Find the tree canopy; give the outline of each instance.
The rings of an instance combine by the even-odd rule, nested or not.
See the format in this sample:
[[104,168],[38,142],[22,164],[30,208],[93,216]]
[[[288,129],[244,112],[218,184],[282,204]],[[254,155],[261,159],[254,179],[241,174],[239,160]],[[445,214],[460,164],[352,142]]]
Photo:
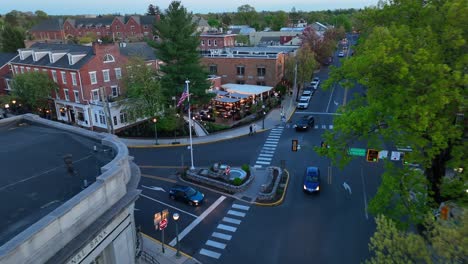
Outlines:
[[56,83],[45,73],[41,72],[27,72],[25,73],[16,75],[13,79],[12,84],[12,93],[13,97],[17,99],[28,107],[34,112],[37,112],[38,108],[43,108],[47,106],[47,99],[50,95],[57,87]]
[[23,48],[25,47],[24,42],[25,36],[23,32],[19,29],[11,26],[6,24],[1,32],[1,39],[2,43],[1,44],[3,53],[4,52],[9,52],[16,53],[19,48]]
[[[351,160],[346,151],[355,141],[367,140],[369,147],[377,149],[385,149],[388,144],[404,146],[411,146],[413,151],[405,154],[405,160],[422,166],[427,182],[427,206],[436,206],[445,200],[458,199],[467,195],[462,193],[464,188],[449,188],[454,193],[445,192],[443,196],[441,191],[447,183],[441,179],[446,175],[446,169],[464,167],[468,162],[465,153],[468,146],[466,139],[466,124],[462,117],[466,114],[467,109],[466,104],[468,79],[466,73],[467,58],[466,54],[468,34],[460,25],[468,24],[468,7],[465,0],[416,1],[408,0],[382,1],[379,7],[366,9],[361,16],[363,31],[359,44],[356,48],[356,55],[343,61],[342,67],[333,70],[325,86],[329,87],[335,83],[339,83],[351,89],[357,84],[365,88],[366,96],[357,98],[340,109],[341,115],[334,118],[334,130],[326,133],[324,137],[330,148],[316,150],[332,158],[334,163],[344,164]],[[397,166],[391,167],[388,160],[387,170],[383,176],[381,185],[371,204],[380,205],[390,201],[394,209],[389,211],[387,206],[371,206],[375,214],[382,213],[396,222],[420,223],[421,217],[408,217],[412,207],[406,205],[405,194],[411,192],[415,188],[421,189],[420,182],[405,180],[407,170]],[[448,182],[455,182],[462,185],[467,183],[466,173],[461,173]],[[397,186],[401,191],[395,192]]]
[[198,51],[199,41],[199,35],[196,31],[196,25],[192,20],[193,15],[186,10],[179,1],[173,1],[168,8],[160,21],[154,25],[154,32],[161,40],[153,44],[156,49],[157,57],[165,63],[161,65],[161,82],[163,89],[163,93],[167,99],[176,96],[180,96],[185,86],[185,80],[190,80],[190,92],[194,96],[190,98],[197,102],[207,102],[210,98],[205,91],[210,87],[207,78],[208,74],[205,69],[200,63],[200,56]]

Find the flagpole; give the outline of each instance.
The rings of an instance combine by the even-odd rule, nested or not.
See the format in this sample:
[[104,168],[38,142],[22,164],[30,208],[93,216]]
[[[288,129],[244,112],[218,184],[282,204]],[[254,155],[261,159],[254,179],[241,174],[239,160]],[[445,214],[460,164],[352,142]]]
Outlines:
[[191,168],[189,169],[193,170],[195,169],[193,159],[193,153],[192,134],[192,122],[191,115],[190,102],[190,98],[189,85],[190,81],[188,80],[185,81],[185,82],[187,86],[187,91],[188,97],[187,95],[188,107],[189,131],[190,152],[191,156]]

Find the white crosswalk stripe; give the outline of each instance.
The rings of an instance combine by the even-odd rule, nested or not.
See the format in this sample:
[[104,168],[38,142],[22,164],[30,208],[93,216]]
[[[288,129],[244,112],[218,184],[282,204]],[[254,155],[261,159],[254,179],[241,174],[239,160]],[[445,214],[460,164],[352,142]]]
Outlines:
[[256,160],[256,164],[258,164],[269,165],[270,163],[271,162],[257,161]]
[[212,236],[220,239],[227,240],[227,241],[231,240],[232,236],[230,235],[225,234],[217,232],[213,232]]
[[202,248],[199,253],[203,255],[217,259],[221,256],[221,254],[213,251],[204,249]]
[[270,157],[258,157],[257,160],[261,160],[270,161],[273,159]]
[[260,153],[259,156],[268,157],[273,157],[273,154],[268,154]]
[[262,168],[262,166],[260,165],[254,165],[254,168]]
[[237,216],[242,217],[244,217],[246,214],[245,213],[233,210],[230,210],[226,213],[228,214]]
[[279,139],[280,137],[280,135],[271,135],[271,133],[268,137],[268,138]]
[[210,240],[208,240],[205,244],[209,246],[221,249],[225,249],[226,245],[226,244]]
[[265,142],[264,146],[268,147],[272,147],[276,148],[277,144],[266,144]]
[[234,204],[233,203],[232,208],[239,209],[247,211],[250,209],[250,206],[242,205],[238,204]]
[[223,217],[222,221],[225,222],[239,225],[241,222],[241,220],[235,219],[228,217]]
[[276,144],[279,142],[279,139],[267,139],[265,143],[269,143]]
[[333,129],[333,125],[329,125],[329,129]]
[[234,232],[238,229],[237,228],[232,226],[222,224],[218,224],[217,228],[220,229],[227,231]]
[[277,148],[275,147],[276,148],[270,147],[265,147],[265,145],[262,149],[262,150],[273,151]]

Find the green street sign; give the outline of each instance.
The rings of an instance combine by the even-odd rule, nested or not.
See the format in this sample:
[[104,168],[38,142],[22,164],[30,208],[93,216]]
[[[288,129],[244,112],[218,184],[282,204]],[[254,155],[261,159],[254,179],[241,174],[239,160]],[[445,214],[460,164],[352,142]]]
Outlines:
[[364,156],[362,157],[366,156],[366,149],[360,148],[351,148],[348,150],[348,154],[352,156]]

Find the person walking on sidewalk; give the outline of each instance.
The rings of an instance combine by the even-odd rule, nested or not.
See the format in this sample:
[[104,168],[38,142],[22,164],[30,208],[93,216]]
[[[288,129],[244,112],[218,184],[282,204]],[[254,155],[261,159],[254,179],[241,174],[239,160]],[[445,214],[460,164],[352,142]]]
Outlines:
[[250,124],[249,129],[249,135],[250,137],[253,133],[253,128],[252,124]]
[[253,125],[253,134],[255,134],[257,129],[256,126],[255,122]]

